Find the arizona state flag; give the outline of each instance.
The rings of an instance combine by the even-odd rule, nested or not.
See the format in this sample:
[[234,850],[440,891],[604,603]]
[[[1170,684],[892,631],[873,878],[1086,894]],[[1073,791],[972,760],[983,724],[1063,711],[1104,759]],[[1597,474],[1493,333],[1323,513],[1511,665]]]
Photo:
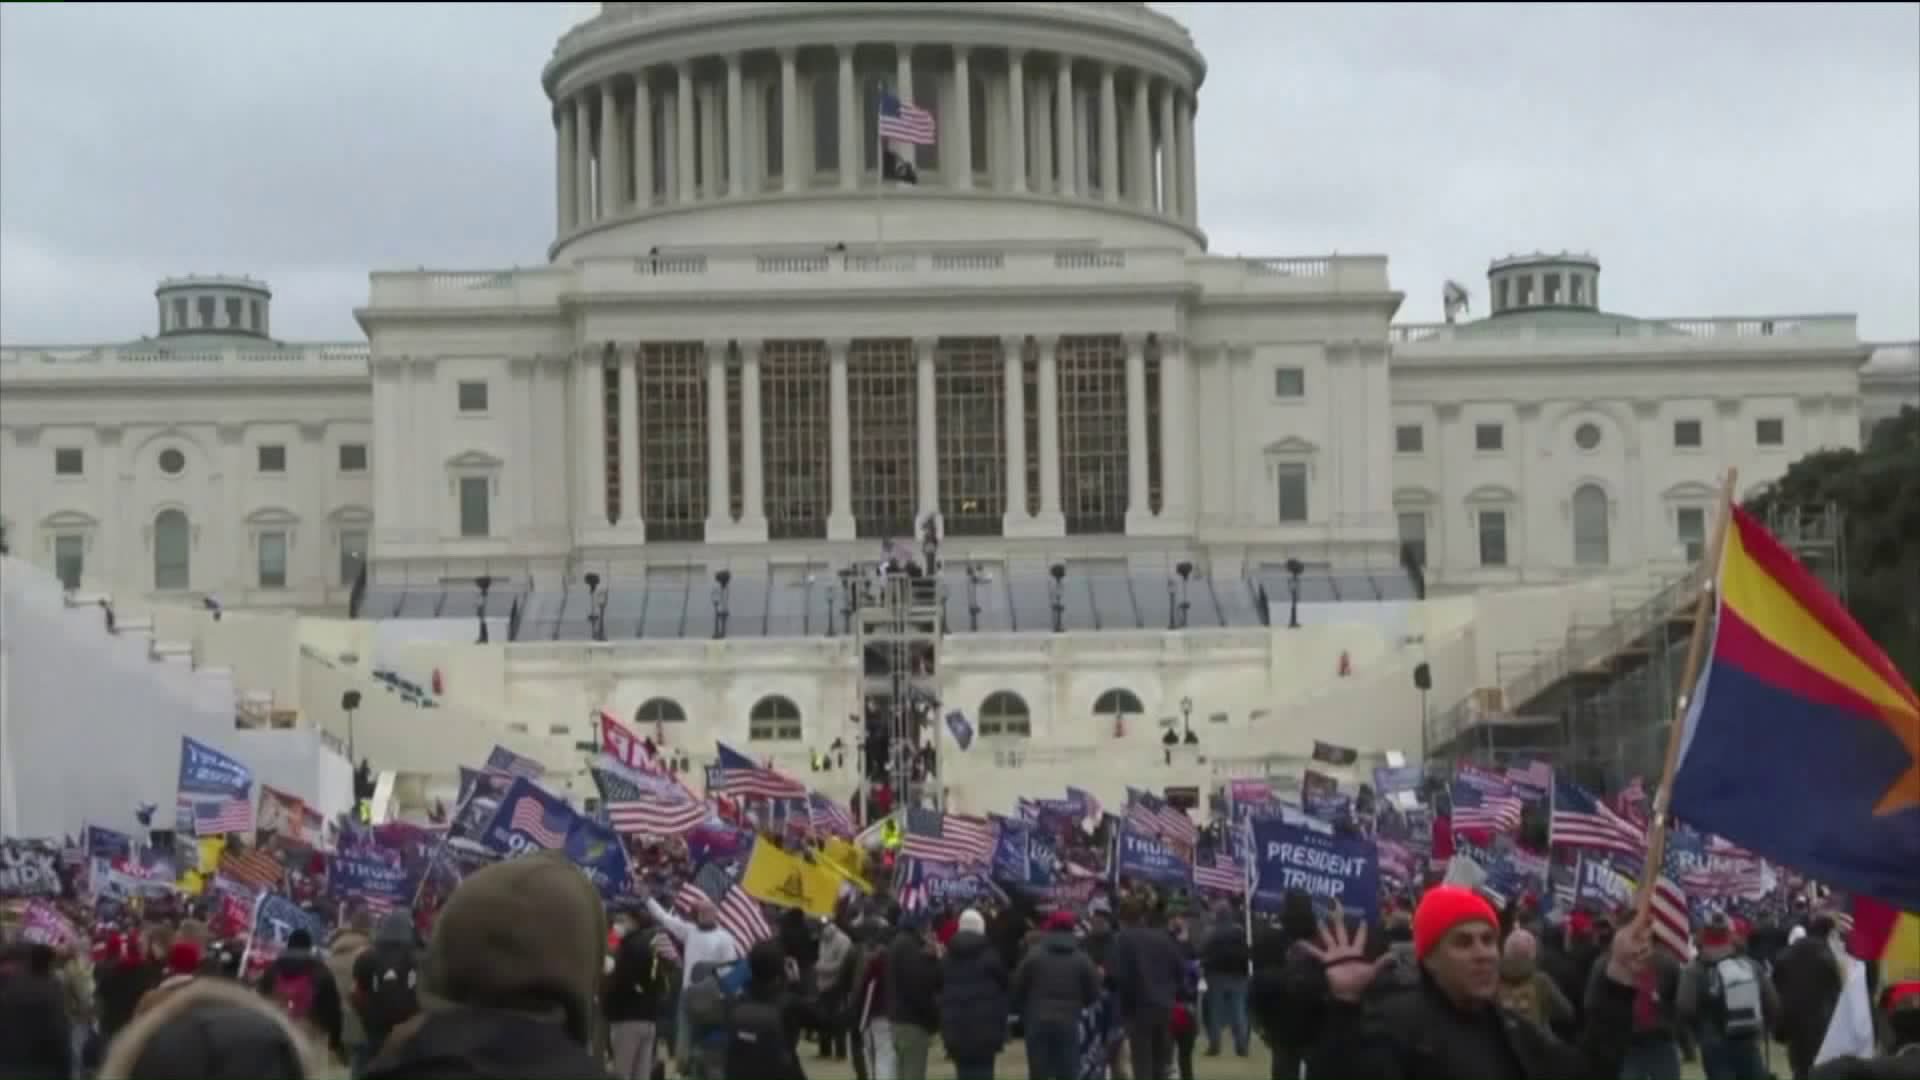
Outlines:
[[1716,593],[1718,615],[1707,660],[1691,696],[1671,804],[1676,817],[1838,889],[1878,899],[1907,911],[1920,910],[1920,699],[1887,658],[1809,571],[1751,516],[1734,508],[1725,540]]
[[752,898],[775,906],[799,909],[810,915],[830,916],[834,913],[840,879],[830,871],[815,865],[806,859],[786,852],[762,835],[756,842],[740,883],[742,890]]

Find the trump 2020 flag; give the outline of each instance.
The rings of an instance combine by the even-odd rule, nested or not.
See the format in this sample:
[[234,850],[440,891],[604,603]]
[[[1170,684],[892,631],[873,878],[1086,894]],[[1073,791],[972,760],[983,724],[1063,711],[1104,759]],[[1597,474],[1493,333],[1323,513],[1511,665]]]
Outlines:
[[1734,507],[1723,545],[1715,594],[1718,613],[1707,658],[1691,696],[1671,795],[1675,816],[1834,888],[1882,900],[1910,911],[1920,908],[1920,701],[1883,652],[1807,569],[1751,516]]
[[253,776],[249,768],[234,758],[192,738],[182,736],[177,783],[176,830],[184,834],[207,836],[251,832],[255,826],[252,793]]

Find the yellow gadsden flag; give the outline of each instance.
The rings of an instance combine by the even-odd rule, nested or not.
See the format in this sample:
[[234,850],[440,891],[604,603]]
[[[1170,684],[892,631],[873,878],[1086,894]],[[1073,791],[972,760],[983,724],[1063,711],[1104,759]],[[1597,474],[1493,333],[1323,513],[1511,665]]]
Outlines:
[[742,889],[753,898],[779,907],[796,908],[815,916],[832,916],[840,880],[837,875],[804,859],[781,850],[764,836],[757,840],[741,882]]
[[824,839],[820,850],[816,855],[816,864],[824,867],[866,895],[872,895],[874,888],[862,873],[864,859],[861,850],[845,839],[829,836]]

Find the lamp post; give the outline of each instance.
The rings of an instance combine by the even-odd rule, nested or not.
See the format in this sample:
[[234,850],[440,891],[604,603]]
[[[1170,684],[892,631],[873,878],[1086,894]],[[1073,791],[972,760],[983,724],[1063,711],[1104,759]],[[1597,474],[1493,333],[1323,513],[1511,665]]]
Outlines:
[[592,641],[601,642],[606,641],[604,623],[604,606],[600,598],[601,576],[596,572],[588,572],[582,577],[589,591],[589,604],[588,619]]
[[475,578],[474,583],[479,593],[479,601],[476,612],[478,627],[477,644],[489,644],[489,634],[486,618],[486,610],[488,594],[492,583],[491,576],[483,574]]
[[1284,565],[1288,575],[1288,585],[1290,597],[1289,629],[1299,629],[1298,611],[1300,580],[1305,568],[1303,563],[1298,558],[1289,558]]
[[1064,632],[1064,578],[1066,574],[1066,568],[1064,563],[1057,562],[1050,565],[1049,572],[1051,580],[1050,589],[1050,599],[1054,633]]
[[1190,720],[1194,702],[1190,696],[1183,696],[1180,702],[1180,707],[1182,715],[1183,732],[1182,741],[1185,745],[1197,745],[1199,741],[1191,728]]
[[729,613],[728,592],[731,580],[730,570],[723,568],[714,574],[715,587],[712,594],[712,601],[714,616],[714,640],[727,638],[727,621]]
[[355,714],[362,702],[362,696],[359,690],[350,689],[342,693],[341,706],[347,717],[348,727],[347,749],[349,761],[357,760],[355,752]]

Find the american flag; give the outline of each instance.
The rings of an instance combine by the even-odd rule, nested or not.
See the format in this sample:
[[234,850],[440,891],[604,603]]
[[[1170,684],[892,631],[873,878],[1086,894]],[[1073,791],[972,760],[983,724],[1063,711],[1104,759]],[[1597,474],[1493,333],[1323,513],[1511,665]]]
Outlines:
[[883,92],[880,96],[877,131],[880,139],[916,145],[933,145],[936,140],[936,121],[931,113],[899,98],[895,94]]
[[1128,788],[1127,821],[1137,832],[1159,837],[1175,844],[1190,848],[1197,843],[1198,829],[1184,811],[1147,792]]
[[1534,759],[1522,765],[1507,767],[1505,774],[1509,782],[1515,786],[1543,793],[1548,792],[1553,787],[1554,779],[1552,767],[1545,761]]
[[931,902],[930,891],[925,882],[925,876],[915,859],[902,857],[895,867],[895,898],[903,912],[914,913],[923,911],[929,907]]
[[836,800],[817,791],[808,795],[808,810],[812,829],[816,832],[851,838],[856,831],[848,811]]
[[1103,812],[1103,808],[1099,799],[1089,791],[1069,786],[1066,791],[1068,801],[1078,803],[1082,820],[1099,817]]
[[1513,791],[1512,786],[1504,777],[1463,766],[1457,773],[1451,786],[1452,828],[1457,831],[1486,830],[1497,832],[1516,831],[1520,826],[1524,803]]
[[539,780],[545,773],[545,767],[538,761],[518,754],[500,746],[496,745],[490,753],[486,763],[487,770],[516,777],[522,777],[532,780]]
[[1667,853],[1667,866],[1656,880],[1650,900],[1651,932],[1655,944],[1666,949],[1682,964],[1690,961],[1690,915],[1686,893],[1676,881],[1678,874],[1673,858],[1673,848],[1669,845]]
[[564,849],[568,832],[572,823],[569,814],[564,811],[549,811],[540,797],[531,794],[522,796],[517,800],[509,821],[510,829],[525,834],[543,849]]
[[760,942],[775,934],[758,901],[749,896],[727,874],[721,866],[710,863],[701,870],[694,880],[682,884],[676,896],[676,903],[690,910],[705,902],[715,905],[718,924],[734,938],[743,955]]
[[255,827],[254,807],[250,799],[244,795],[237,797],[226,797],[204,801],[193,801],[191,805],[191,818],[194,835],[208,837],[237,833],[251,832]]
[[1231,857],[1216,855],[1211,865],[1204,865],[1197,862],[1193,868],[1193,883],[1197,888],[1235,895],[1243,895],[1246,890],[1246,871],[1243,865]]
[[901,855],[916,859],[967,866],[990,863],[997,840],[996,827],[983,819],[913,807],[907,810]]
[[268,853],[255,849],[244,850],[229,848],[221,855],[218,865],[218,874],[258,890],[273,889],[281,880],[285,871],[280,862]]
[[809,791],[804,784],[782,775],[771,768],[755,765],[750,758],[722,744],[716,744],[718,749],[717,793],[733,796],[757,796],[769,799],[803,799]]
[[1645,858],[1647,843],[1645,831],[1618,814],[1580,786],[1565,780],[1554,783],[1550,834],[1552,846],[1594,849],[1619,852]]
[[615,831],[624,835],[680,836],[704,823],[712,813],[705,801],[695,799],[676,788],[645,789],[633,779],[617,771],[595,767],[591,772],[600,791],[608,822]]

